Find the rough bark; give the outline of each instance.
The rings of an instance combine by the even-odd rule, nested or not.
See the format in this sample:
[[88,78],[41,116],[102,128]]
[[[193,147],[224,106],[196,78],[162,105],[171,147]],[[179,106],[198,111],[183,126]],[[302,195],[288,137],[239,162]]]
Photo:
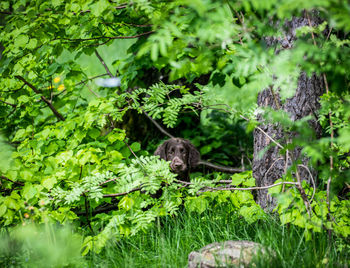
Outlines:
[[[297,120],[310,115],[314,115],[319,107],[319,98],[323,93],[323,80],[319,77],[315,75],[309,77],[303,72],[299,75],[298,85],[295,94],[292,98],[288,99],[282,103],[277,92],[272,91],[272,88],[266,89],[258,95],[258,106],[269,106],[275,109],[282,109],[290,114],[292,120]],[[277,179],[281,178],[293,160],[288,156],[280,154],[280,148],[276,146],[269,148],[262,157],[259,157],[259,152],[269,146],[271,146],[272,141],[257,128],[254,132],[254,145],[253,176],[256,178],[257,186],[264,186],[273,184]],[[302,18],[294,18],[283,25],[286,27],[286,38],[282,40],[271,38],[265,40],[269,46],[280,42],[282,49],[291,48],[295,39],[295,29],[309,24],[306,12]],[[282,130],[281,126],[274,124],[263,124],[262,117],[258,115],[258,119],[262,124],[260,126],[268,135],[279,141],[282,146],[288,142],[292,138],[299,134],[297,133],[287,133]],[[267,190],[259,190],[257,193],[257,202],[266,210],[271,210],[275,207],[276,201],[267,192]],[[301,148],[297,148],[289,154],[295,159],[301,159],[302,163],[307,166],[308,160],[306,157],[301,155]],[[321,132],[321,128],[315,119],[308,121],[318,137]],[[310,177],[306,169],[300,168],[299,172],[301,179],[306,179]],[[320,22],[315,13],[310,18],[311,25],[315,25]]]

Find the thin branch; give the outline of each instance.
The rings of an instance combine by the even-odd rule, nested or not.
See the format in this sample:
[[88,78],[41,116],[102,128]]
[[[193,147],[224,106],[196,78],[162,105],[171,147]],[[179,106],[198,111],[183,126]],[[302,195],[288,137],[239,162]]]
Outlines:
[[[258,126],[255,127],[260,131],[266,136],[274,143],[280,148],[283,149],[285,148],[279,143],[275,140],[263,130]],[[206,106],[204,107],[208,107],[208,109],[215,109],[210,107],[217,106],[224,106],[230,109],[232,107],[230,107],[226,104],[217,104],[213,105]],[[251,120],[245,117],[241,114],[239,114],[239,117],[247,121],[249,121]],[[222,110],[228,113],[231,113],[232,115],[232,111],[221,108],[219,109]]]
[[209,162],[204,160],[199,160],[198,164],[200,165],[204,165],[210,168],[212,168],[217,171],[220,171],[226,173],[232,174],[241,172],[245,171],[243,169],[239,168],[228,167],[215,164]]
[[[258,126],[255,127],[260,131],[266,136],[274,143],[280,148],[283,149],[285,148],[279,143],[275,140],[263,130]],[[246,118],[242,115],[239,115],[239,117],[248,121],[250,121],[250,120]]]
[[88,90],[98,98],[102,97],[91,89],[90,85],[89,85],[86,83],[85,85],[87,86]]
[[[331,214],[330,205],[330,190],[332,179],[332,173],[334,166],[333,160],[333,156],[331,154],[330,159],[330,175],[327,181],[327,204],[329,216],[332,218]],[[331,111],[328,112],[330,113],[328,113],[331,131],[331,149],[333,149],[334,145],[334,134],[333,123],[331,115]],[[328,96],[329,92],[329,89],[327,79],[325,74],[323,74],[323,77],[326,88],[326,93]]]
[[[311,21],[309,15],[309,14],[307,11],[306,13],[308,21],[310,27],[312,27]],[[311,33],[314,45],[317,47],[317,43],[316,43],[313,31],[311,31]]]
[[174,138],[174,136],[169,133],[156,122],[146,111],[141,108],[141,109],[143,112],[149,119],[162,133],[171,138]]
[[[327,181],[327,187],[326,191],[327,195],[327,202],[328,214],[331,219],[332,217],[330,209],[330,190],[332,179],[332,174],[331,174],[330,175]],[[333,148],[334,142],[333,144],[334,136],[333,124],[331,116],[331,111],[329,111],[328,115],[330,124],[331,132],[331,149]],[[323,73],[323,78],[326,88],[326,92],[327,96],[329,93],[329,89],[326,75],[327,74]],[[333,157],[331,154],[330,159],[330,173],[331,173],[332,173],[334,164],[333,163]],[[309,26],[312,27],[308,12],[306,12],[306,13],[308,20]],[[313,32],[311,32],[313,41],[315,46],[317,47],[317,46]],[[330,30],[326,39],[327,42],[329,36],[331,32],[331,30]]]
[[281,108],[279,103],[277,99],[277,97],[272,87],[273,86],[269,86],[270,93],[271,93],[274,99],[275,104],[277,109],[280,110]]
[[281,157],[280,157],[276,159],[271,165],[266,172],[264,176],[264,179],[266,179],[266,177],[269,172],[279,160],[285,160]]
[[100,61],[103,66],[105,69],[108,75],[112,78],[114,77],[112,73],[110,71],[108,67],[98,52],[96,48],[95,53],[95,54]]
[[109,194],[103,195],[104,198],[111,197],[123,196],[133,192],[141,190],[141,187],[136,187],[138,188],[135,188],[131,190],[126,192],[113,194]]
[[[25,13],[15,13],[8,11],[0,11],[0,14],[12,15],[17,16],[26,16],[29,14]],[[128,7],[128,5],[132,5],[132,3],[128,4],[129,3],[124,3],[117,6],[115,6],[114,9],[123,9]],[[79,12],[79,14],[82,14],[89,13],[92,11],[90,10],[84,10]],[[41,12],[35,15],[38,17],[42,16]],[[45,11],[52,11],[54,10],[47,8],[49,9],[45,9]],[[72,14],[77,15],[77,13],[75,12],[71,12]],[[61,13],[54,13],[55,15],[59,15]]]
[[101,45],[106,43],[110,41],[110,40],[119,39],[133,39],[138,38],[156,32],[152,30],[153,31],[149,31],[135,35],[131,36],[110,36],[112,37],[105,36],[86,38],[63,38],[53,39],[56,40],[62,40],[72,42],[81,42],[97,40],[103,39],[107,39],[104,43],[96,44],[97,45]]
[[85,193],[83,193],[84,198],[85,214],[86,219],[90,230],[93,231],[90,221],[89,213],[90,211],[90,204]]
[[15,184],[22,186],[24,186],[24,183],[20,182],[14,181],[2,175],[1,174],[0,178],[4,180],[6,180]]
[[14,104],[1,100],[0,99],[1,102],[8,105],[13,107],[14,108],[18,107],[16,106],[18,105]]
[[[115,179],[110,179],[103,182],[98,185],[99,186],[101,186],[110,182],[116,181],[118,178],[113,178]],[[83,194],[88,192],[91,190],[87,189],[89,190],[85,190],[83,193]]]
[[326,38],[326,42],[329,38],[333,28],[331,27],[328,34]]
[[19,75],[15,76],[15,77],[22,81],[28,86],[37,94],[39,94],[41,98],[49,107],[58,119],[62,121],[65,121],[65,119],[56,109],[52,104],[45,96],[41,95],[40,91],[34,86],[29,82],[25,80],[22,76],[17,76]]
[[276,186],[286,184],[292,185],[296,185],[299,183],[295,182],[280,182],[278,183],[266,186],[254,187],[241,188],[239,187],[216,187],[218,188],[210,187],[206,187],[205,190],[201,190],[198,192],[216,191],[228,190],[231,191],[237,190],[241,191],[248,190],[258,190],[271,188]]
[[[106,212],[117,209],[118,207],[118,202],[117,204],[113,204],[105,206],[98,207],[94,210],[91,213],[92,216],[95,216],[97,214]],[[83,211],[79,211],[81,212],[76,212],[76,215],[80,216],[85,215],[85,212]]]
[[137,35],[131,36],[122,36],[108,37],[111,39],[132,39],[141,37],[147,35],[154,33],[155,31],[152,30],[152,31],[145,32]]
[[74,86],[78,86],[82,84],[87,84],[85,83],[91,80],[95,80],[94,79],[102,77],[108,75],[107,73],[104,74],[98,75],[85,79],[87,80],[82,80],[82,81],[75,84]]
[[299,191],[302,198],[304,202],[304,204],[307,210],[309,216],[311,219],[311,206],[307,196],[303,187],[302,188],[301,178],[297,167],[295,171],[296,176],[297,178],[297,182],[296,186]]
[[310,170],[307,166],[300,164],[298,166],[302,167],[307,170],[310,176],[311,182],[312,180],[313,188],[313,192],[312,196],[309,201],[311,203],[315,195],[316,190],[316,186],[315,181]]
[[[138,157],[135,153],[131,148],[128,143],[124,140],[123,141],[126,146],[127,146],[130,151],[134,156],[137,160],[138,158]],[[143,167],[144,169],[144,167],[140,161],[139,164]]]

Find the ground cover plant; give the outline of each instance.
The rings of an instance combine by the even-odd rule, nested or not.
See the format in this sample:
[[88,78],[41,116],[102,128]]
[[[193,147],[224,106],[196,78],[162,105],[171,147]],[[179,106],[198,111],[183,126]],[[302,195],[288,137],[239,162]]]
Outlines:
[[[350,130],[349,59],[349,4],[344,1],[273,1],[112,1],[0,1],[0,61],[1,173],[0,222],[3,236],[1,263],[7,266],[40,265],[41,248],[50,247],[43,243],[28,247],[30,239],[39,233],[54,248],[61,248],[71,240],[73,248],[51,254],[52,266],[56,266],[60,256],[72,254],[65,265],[80,266],[105,264],[111,266],[141,266],[142,261],[154,266],[185,265],[187,253],[214,241],[230,239],[246,239],[263,243],[276,251],[276,266],[346,266],[349,261],[350,208],[349,193]],[[169,163],[152,154],[169,135],[190,139],[200,152],[203,164],[190,174],[190,182],[181,181],[169,168]],[[204,160],[235,169],[235,174],[212,171]],[[183,226],[186,236],[179,238]]]

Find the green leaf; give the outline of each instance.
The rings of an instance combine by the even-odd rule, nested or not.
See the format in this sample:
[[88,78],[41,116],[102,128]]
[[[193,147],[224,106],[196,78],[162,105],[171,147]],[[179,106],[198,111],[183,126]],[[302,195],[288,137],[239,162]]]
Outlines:
[[113,143],[118,140],[121,141],[123,141],[125,138],[125,133],[123,132],[113,132],[109,134],[107,138],[109,142],[110,141],[112,143]]
[[20,171],[20,176],[21,176],[23,180],[28,181],[33,181],[35,179],[32,172],[28,169]]
[[38,42],[37,39],[33,38],[34,39],[30,39],[29,43],[27,44],[26,48],[31,49],[37,48],[36,47]]
[[127,210],[125,211],[131,210],[135,203],[134,199],[131,198],[127,196],[124,196],[120,201],[118,205],[118,207]]
[[91,251],[94,247],[94,240],[92,236],[89,236],[85,237],[82,247],[83,250],[81,254],[83,255],[81,256],[84,256],[90,252],[88,251]]
[[45,179],[44,179],[41,184],[47,189],[49,190],[53,188],[53,187],[56,183],[57,181],[55,177],[49,177]]
[[236,185],[237,186],[241,184],[245,179],[245,176],[240,173],[237,173],[231,176],[232,181],[232,185]]
[[[268,193],[272,195],[274,194],[278,194],[281,193],[283,185],[277,185],[279,186],[272,187],[268,189]],[[280,182],[282,182],[282,179],[278,179],[280,180],[277,180],[273,183],[276,184]]]
[[14,45],[18,47],[26,47],[24,46],[28,43],[29,39],[27,35],[22,35],[22,34],[18,36],[15,40]]
[[30,200],[32,198],[36,195],[37,191],[35,187],[30,183],[26,183],[23,189],[22,194],[22,195],[26,201]]
[[141,147],[140,143],[136,142],[135,142],[130,145],[130,146],[133,151],[136,152],[140,151]]
[[30,100],[28,96],[26,95],[22,95],[16,99],[20,102],[18,103],[26,103]]
[[251,187],[255,186],[255,179],[253,178],[249,178],[245,180],[243,184],[244,186]]
[[24,137],[26,133],[25,129],[20,129],[16,132],[15,136],[12,141],[16,141],[20,140]]
[[196,212],[200,214],[202,213],[208,208],[209,204],[208,200],[201,196],[202,197],[196,197],[187,199],[185,203],[185,207],[191,212]]
[[104,0],[99,0],[99,1],[91,6],[91,11],[94,16],[99,17],[104,11],[110,7],[110,5],[108,1]]
[[62,4],[62,1],[60,0],[52,0],[51,2],[54,8],[55,8]]
[[118,151],[112,150],[114,151],[109,152],[110,155],[113,160],[120,160],[124,158],[124,156]]
[[4,204],[3,203],[0,207],[0,217],[1,217],[5,214],[7,210],[7,206]]
[[95,128],[91,129],[90,129],[88,133],[89,136],[94,139],[98,138],[101,134],[101,131]]
[[18,210],[20,207],[17,201],[9,196],[7,197],[6,197],[4,201],[4,205],[5,205],[9,208],[16,210]]

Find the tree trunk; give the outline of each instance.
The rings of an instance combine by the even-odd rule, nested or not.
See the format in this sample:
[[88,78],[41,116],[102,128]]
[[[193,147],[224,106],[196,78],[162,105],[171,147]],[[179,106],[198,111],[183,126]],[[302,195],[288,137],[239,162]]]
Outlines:
[[[319,107],[319,98],[323,93],[323,80],[319,77],[315,75],[309,77],[303,72],[299,75],[298,85],[295,94],[292,98],[288,99],[282,103],[277,92],[272,90],[272,87],[261,92],[258,96],[258,106],[269,106],[275,109],[281,109],[288,112],[291,116],[291,120],[298,120],[306,116],[314,115]],[[261,131],[255,128],[254,135],[254,146],[253,175],[256,180],[257,186],[263,186],[270,185],[283,176],[293,160],[280,154],[280,149],[277,145],[270,148],[260,157],[259,152],[269,146],[273,142]],[[270,46],[279,42],[283,48],[291,48],[295,39],[295,29],[302,26],[309,25],[307,15],[305,12],[302,18],[294,18],[290,21],[286,22],[284,26],[287,28],[286,38],[281,41],[273,38],[265,39]],[[287,133],[283,131],[281,126],[267,123],[260,126],[270,137],[280,142],[282,146],[287,143],[289,139],[295,137],[298,133]],[[270,211],[276,206],[276,201],[269,195],[267,190],[259,190],[257,194],[257,203],[261,205],[264,210]],[[301,148],[297,148],[290,154],[295,159],[301,158],[304,165],[307,165],[308,161],[306,157],[301,155]],[[315,131],[317,136],[320,136],[321,128],[315,119],[308,122]],[[300,168],[299,172],[301,179],[309,178],[308,170]],[[316,26],[320,22],[314,12],[314,16],[310,17],[311,24]],[[257,119],[262,122],[261,115]]]

